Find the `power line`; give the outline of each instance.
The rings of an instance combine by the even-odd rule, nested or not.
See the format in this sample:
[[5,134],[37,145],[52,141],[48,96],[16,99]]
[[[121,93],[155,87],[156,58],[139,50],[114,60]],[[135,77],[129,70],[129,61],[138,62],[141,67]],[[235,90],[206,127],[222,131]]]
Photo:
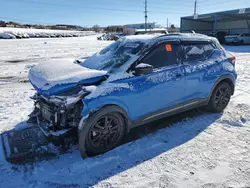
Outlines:
[[205,6],[210,5],[214,5],[223,4],[228,3],[226,4],[231,3],[238,3],[240,1],[247,1],[245,0],[236,0],[238,1],[233,0],[229,0],[219,1],[215,3],[207,0],[202,0],[204,1],[200,1],[198,2],[202,5],[207,5]]
[[[60,4],[40,2],[36,1],[26,0],[22,0],[22,2],[35,4],[39,4],[49,6],[54,6],[63,8],[67,8],[82,9],[89,9],[102,10],[115,11],[132,12],[141,12],[141,10],[131,9],[125,9],[113,8],[97,7],[87,6],[81,7],[68,4]],[[21,1],[15,0],[11,0],[12,1],[16,1],[20,2]],[[9,0],[7,0],[9,1],[11,1]]]
[[[151,8],[149,9],[155,11],[162,10],[166,10],[167,9],[167,5],[164,9],[164,6],[159,7],[161,6],[156,6],[148,4],[148,8]],[[187,7],[183,7],[180,9],[185,10],[189,10],[193,7],[193,3],[191,6]],[[172,8],[178,8],[180,7],[176,7],[172,5],[171,5]],[[153,10],[156,9],[158,10]]]
[[[167,4],[168,6],[171,5],[171,7],[176,5],[176,3],[182,3],[180,4],[190,5],[190,9],[186,6],[182,6],[181,9],[185,9],[185,11],[168,11],[168,9],[163,7],[164,6],[156,6],[160,4],[159,3],[155,3],[155,0],[154,1],[154,5],[153,2],[149,3],[150,0],[143,0],[145,5],[144,9],[145,25],[146,30],[147,28],[148,14],[153,15],[157,13],[158,14],[163,14],[167,16],[168,15],[177,15],[181,16],[188,15],[192,15],[192,11],[195,15],[197,12],[197,7],[201,7],[205,6],[206,7],[217,6],[218,4],[222,4],[230,2],[233,3],[238,3],[233,0],[221,0],[215,4],[210,0],[199,0],[199,5],[197,4],[197,0],[194,1],[196,5],[194,9],[194,13],[192,10],[194,0],[192,0],[188,2],[182,2],[182,0],[163,0],[168,3]],[[38,4],[48,6],[53,6],[57,7],[58,10],[61,11],[60,8],[65,8],[82,9],[80,10],[87,9],[100,10],[104,11],[108,11],[110,12],[103,13],[100,11],[95,12],[95,14],[114,15],[111,11],[120,12],[124,12],[124,14],[117,14],[117,16],[127,16],[126,12],[131,12],[140,13],[144,10],[141,6],[136,9],[132,8],[133,9],[113,8],[104,7],[96,6],[91,6],[91,4],[96,3],[91,1],[90,2],[86,7],[85,5],[81,7],[75,4],[48,3],[36,1],[28,0],[23,0],[21,1],[27,3]],[[43,22],[32,21],[17,19],[14,20],[26,21],[36,23],[44,23],[48,24],[49,23]],[[11,1],[16,1],[21,2],[17,0],[8,0],[8,2]],[[45,8],[44,11],[45,11],[49,10]],[[130,2],[135,2],[134,1],[130,0],[132,1],[127,1]],[[240,1],[245,1],[243,0],[237,0]],[[122,2],[117,2],[120,3],[125,1],[120,1]],[[162,11],[165,10],[167,11]]]
[[[183,5],[193,5],[193,0],[189,2],[181,0],[180,1],[174,0],[170,1],[172,0],[166,0],[163,2],[167,2],[168,5],[174,5],[178,4],[179,7],[180,3]],[[155,0],[154,1],[152,0],[153,1],[152,4],[155,4]]]
[[[48,6],[54,6],[63,8],[67,8],[82,9],[80,10],[85,9],[102,10],[106,11],[110,11],[127,12],[140,12],[143,10],[130,9],[126,9],[112,8],[96,7],[86,6],[82,7],[66,4],[61,4],[47,3],[35,1],[25,0],[21,1],[23,2],[35,4],[40,4]],[[186,12],[169,12],[155,11],[147,11],[152,13],[169,14],[182,14]],[[7,0],[10,1],[18,1],[16,0]]]

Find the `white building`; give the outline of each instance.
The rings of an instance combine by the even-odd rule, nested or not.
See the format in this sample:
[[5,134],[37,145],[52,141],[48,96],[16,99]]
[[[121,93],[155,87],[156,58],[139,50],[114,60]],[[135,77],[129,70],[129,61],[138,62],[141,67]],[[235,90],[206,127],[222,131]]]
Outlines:
[[[135,34],[136,30],[146,29],[145,28],[145,23],[140,23],[138,24],[128,24],[123,26],[123,32],[126,34],[130,35]],[[154,29],[155,27],[155,23],[147,23],[147,29],[150,30]]]

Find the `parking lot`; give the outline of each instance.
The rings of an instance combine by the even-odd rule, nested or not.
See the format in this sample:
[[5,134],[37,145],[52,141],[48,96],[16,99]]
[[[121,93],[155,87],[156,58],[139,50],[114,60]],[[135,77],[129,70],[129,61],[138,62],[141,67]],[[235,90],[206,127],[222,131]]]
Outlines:
[[[228,107],[223,114],[211,114],[201,111],[194,111],[167,119],[162,120],[135,130],[129,135],[121,146],[105,154],[82,160],[77,144],[65,152],[58,153],[50,159],[38,160],[17,165],[6,162],[1,142],[0,147],[0,168],[1,172],[0,187],[86,187],[90,186],[99,187],[194,187],[245,187],[250,186],[250,86],[250,45],[224,47],[237,57],[236,66],[238,74],[238,79],[235,93]],[[108,41],[98,41],[95,36],[77,38],[27,39],[1,41],[0,48],[0,133],[12,130],[20,130],[30,127],[26,120],[33,107],[33,102],[29,97],[33,95],[34,91],[28,81],[27,75],[30,68],[34,65],[52,59],[88,57],[112,42]]]

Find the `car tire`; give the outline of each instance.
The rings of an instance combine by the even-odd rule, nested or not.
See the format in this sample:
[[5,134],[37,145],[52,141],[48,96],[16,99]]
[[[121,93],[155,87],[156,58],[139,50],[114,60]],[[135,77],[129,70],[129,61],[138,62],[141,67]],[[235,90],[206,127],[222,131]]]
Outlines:
[[86,154],[91,155],[96,155],[104,153],[118,146],[121,142],[125,134],[126,130],[126,122],[122,114],[111,107],[112,108],[105,108],[100,110],[95,113],[89,118],[84,126],[83,130],[79,132],[79,143],[81,154],[84,157]]
[[232,89],[229,83],[227,82],[223,82],[219,83],[213,91],[213,92],[210,98],[209,102],[207,106],[207,109],[212,112],[219,113],[217,112],[222,112],[227,106],[231,98],[232,93]]

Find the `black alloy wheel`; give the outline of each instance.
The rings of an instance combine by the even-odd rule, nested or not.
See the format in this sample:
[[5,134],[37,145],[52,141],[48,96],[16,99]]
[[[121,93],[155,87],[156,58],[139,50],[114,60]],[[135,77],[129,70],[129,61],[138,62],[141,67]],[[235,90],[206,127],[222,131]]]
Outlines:
[[230,89],[224,85],[224,86],[219,87],[216,93],[215,98],[215,102],[216,108],[220,109],[222,108],[224,109],[227,105],[229,103],[230,97]]
[[123,137],[125,124],[123,117],[118,113],[109,113],[100,117],[94,122],[93,123],[89,129],[87,137],[86,146],[86,150],[94,154],[98,154],[103,153],[109,150],[110,150],[118,145]]
[[223,82],[219,84],[215,89],[210,100],[208,107],[211,111],[216,112],[220,112],[224,110],[227,106],[230,100],[232,94],[232,90],[230,84],[226,82]]

